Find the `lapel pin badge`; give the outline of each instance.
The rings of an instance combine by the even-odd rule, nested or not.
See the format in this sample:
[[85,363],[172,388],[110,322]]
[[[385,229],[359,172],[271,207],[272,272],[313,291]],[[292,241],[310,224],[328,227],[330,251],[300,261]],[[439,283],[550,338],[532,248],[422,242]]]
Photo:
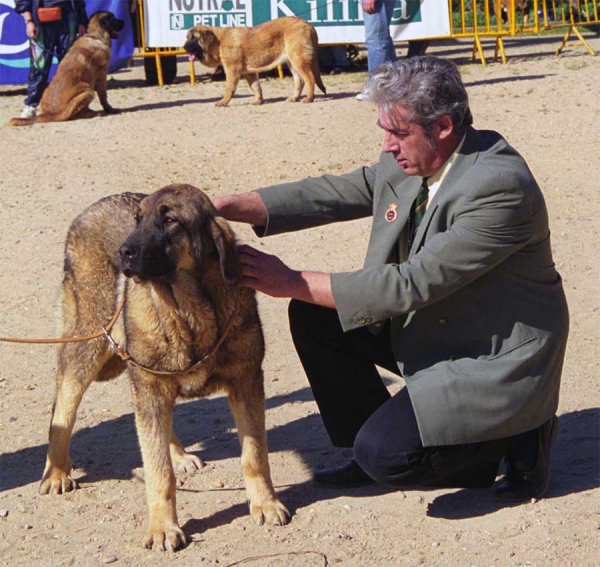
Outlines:
[[394,203],[391,203],[385,213],[385,219],[387,222],[391,222],[395,221],[397,217],[397,213],[398,205]]

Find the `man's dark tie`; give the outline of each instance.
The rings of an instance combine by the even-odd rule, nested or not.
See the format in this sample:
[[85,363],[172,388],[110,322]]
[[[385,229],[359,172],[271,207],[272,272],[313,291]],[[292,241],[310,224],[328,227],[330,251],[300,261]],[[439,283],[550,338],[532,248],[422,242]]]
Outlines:
[[410,226],[411,232],[410,236],[411,244],[414,239],[414,236],[426,212],[429,191],[427,183],[427,178],[423,178],[421,186],[411,209],[410,220]]

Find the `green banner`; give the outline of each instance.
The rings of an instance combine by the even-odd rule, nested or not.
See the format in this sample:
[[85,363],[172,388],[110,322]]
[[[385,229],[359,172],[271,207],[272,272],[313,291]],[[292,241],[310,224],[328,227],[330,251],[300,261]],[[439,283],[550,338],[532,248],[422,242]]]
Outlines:
[[[284,16],[296,16],[308,20],[314,27],[325,26],[333,26],[356,25],[362,22],[362,8],[357,0],[253,0],[252,4],[254,24],[257,24]],[[420,0],[398,0],[392,21],[392,25],[398,25],[422,21],[420,9]]]

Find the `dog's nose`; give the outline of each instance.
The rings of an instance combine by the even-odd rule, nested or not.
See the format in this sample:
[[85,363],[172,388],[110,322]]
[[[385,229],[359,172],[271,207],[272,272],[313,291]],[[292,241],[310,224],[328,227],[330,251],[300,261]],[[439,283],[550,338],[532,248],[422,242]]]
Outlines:
[[130,260],[136,257],[139,253],[139,249],[134,245],[125,243],[120,248],[119,252],[122,260]]

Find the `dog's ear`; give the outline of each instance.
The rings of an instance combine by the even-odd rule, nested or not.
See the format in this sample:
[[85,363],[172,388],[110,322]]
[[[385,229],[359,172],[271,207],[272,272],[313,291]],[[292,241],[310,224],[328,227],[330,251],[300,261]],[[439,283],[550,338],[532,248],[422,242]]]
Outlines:
[[213,32],[209,30],[204,30],[199,32],[197,36],[198,44],[206,51],[215,38],[215,36]]
[[[203,255],[215,250],[218,256],[222,274],[227,283],[232,284],[238,281],[241,277],[241,266],[237,251],[235,234],[223,217],[217,216],[209,216],[205,221],[202,228],[193,240],[192,246],[194,255],[201,265],[203,261]],[[209,238],[210,242],[202,242],[202,236]]]

